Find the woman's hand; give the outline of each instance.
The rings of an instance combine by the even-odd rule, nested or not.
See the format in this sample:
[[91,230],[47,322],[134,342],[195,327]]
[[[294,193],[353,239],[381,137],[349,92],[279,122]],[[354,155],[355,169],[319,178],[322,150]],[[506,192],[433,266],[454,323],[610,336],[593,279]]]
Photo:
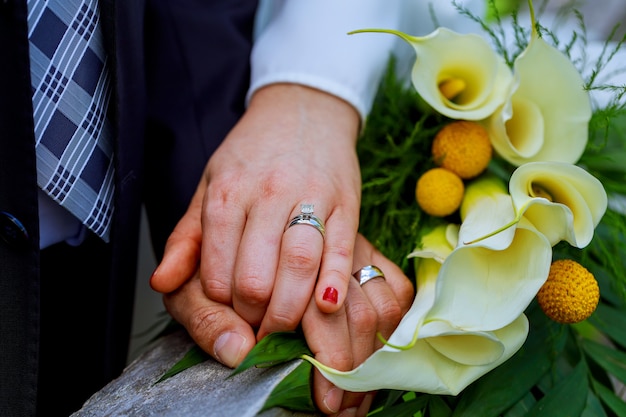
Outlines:
[[[365,266],[374,265],[382,271],[385,278],[373,278],[361,286],[355,277],[351,279],[344,308],[335,313],[325,314],[316,309],[315,303],[311,302],[304,316],[302,325],[307,343],[317,360],[336,369],[348,371],[355,368],[371,355],[374,351],[382,346],[377,334],[387,339],[395,329],[404,315],[410,308],[414,295],[414,286],[398,266],[385,257],[372,244],[359,234],[356,240],[354,258],[353,271],[357,272]],[[333,414],[352,408],[356,413],[347,415],[366,416],[375,393],[358,393],[346,392],[334,386],[315,369],[314,380],[314,399],[320,410],[327,414]]]

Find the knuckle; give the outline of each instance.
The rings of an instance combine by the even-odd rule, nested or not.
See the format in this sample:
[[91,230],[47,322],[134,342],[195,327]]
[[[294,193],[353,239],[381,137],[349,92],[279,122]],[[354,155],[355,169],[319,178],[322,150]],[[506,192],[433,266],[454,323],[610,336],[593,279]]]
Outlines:
[[209,308],[202,308],[190,313],[188,320],[187,325],[185,326],[191,335],[197,337],[200,335],[208,334],[209,336],[216,332],[215,325],[216,323],[220,323],[220,317],[221,315],[218,310]]
[[337,349],[329,354],[330,367],[331,366],[339,370],[347,371],[353,368],[353,356],[351,351],[346,349]]
[[210,299],[220,302],[225,303],[230,302],[231,289],[229,285],[226,285],[224,281],[217,279],[207,279],[202,281],[202,286],[204,291]]
[[280,309],[282,310],[274,311],[268,314],[268,318],[272,323],[273,331],[285,331],[294,330],[297,326],[299,324],[300,318],[293,314],[292,312],[285,309]]
[[386,324],[386,326],[391,326],[395,327],[400,321],[402,317],[403,313],[402,309],[399,303],[394,300],[390,300],[390,301],[382,303],[379,308],[379,321]]
[[271,287],[267,285],[267,281],[256,275],[241,275],[237,281],[237,284],[234,291],[237,297],[248,304],[256,306],[268,304],[271,294]]
[[270,199],[280,195],[284,194],[284,183],[283,179],[284,177],[281,172],[271,172],[260,182],[259,186],[260,194],[261,198],[266,199]]
[[363,302],[359,302],[350,304],[348,312],[350,320],[355,331],[359,333],[368,333],[376,330],[378,322],[378,315],[375,309],[367,303]]
[[316,274],[319,266],[319,260],[317,256],[315,256],[311,248],[303,244],[296,244],[286,249],[284,254],[285,256],[285,266],[288,271],[296,275],[307,275]]
[[324,251],[325,256],[331,255],[337,257],[342,258],[342,262],[351,262],[353,255],[353,245],[350,241],[346,240],[341,240],[333,245],[325,244]]

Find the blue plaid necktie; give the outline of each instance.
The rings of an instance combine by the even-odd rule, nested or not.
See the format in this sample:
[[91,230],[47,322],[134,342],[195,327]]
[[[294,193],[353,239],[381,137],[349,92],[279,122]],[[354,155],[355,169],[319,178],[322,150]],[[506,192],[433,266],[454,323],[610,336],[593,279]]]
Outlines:
[[110,126],[105,116],[111,93],[111,80],[108,72],[102,34],[98,22],[99,18],[97,0],[28,0],[28,15],[31,69],[38,177],[38,184],[50,197],[73,214],[98,235],[108,242],[113,207],[112,200],[114,189],[113,148]]

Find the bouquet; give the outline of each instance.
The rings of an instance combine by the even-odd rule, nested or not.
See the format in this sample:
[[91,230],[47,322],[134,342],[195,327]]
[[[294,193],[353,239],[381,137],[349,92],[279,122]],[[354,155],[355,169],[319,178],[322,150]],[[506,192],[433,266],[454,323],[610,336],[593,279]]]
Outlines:
[[[595,85],[599,73],[618,49],[606,47],[591,75],[586,80],[570,55],[577,36],[562,50],[544,38],[556,39],[536,21],[531,1],[529,28],[520,24],[514,11],[515,53],[505,46],[503,23],[492,0],[495,23],[486,23],[458,5],[459,12],[481,23],[488,37],[459,34],[442,27],[422,38],[389,29],[363,29],[351,33],[380,32],[380,36],[398,36],[414,48],[416,58],[409,85],[397,77],[392,60],[358,145],[363,181],[361,232],[416,281],[414,303],[390,338],[360,366],[348,372],[332,369],[313,358],[300,333],[277,333],[263,339],[234,373],[256,366],[268,366],[298,358],[305,360],[274,392],[265,405],[311,411],[315,409],[310,396],[310,375],[313,366],[334,384],[348,391],[379,391],[370,416],[531,416],[626,415],[626,405],[616,386],[626,383],[626,262],[619,255],[626,244],[626,211],[615,203],[626,194],[626,169],[618,162],[626,156],[624,86]],[[594,105],[589,95],[593,88],[611,92],[612,98],[602,106]]]

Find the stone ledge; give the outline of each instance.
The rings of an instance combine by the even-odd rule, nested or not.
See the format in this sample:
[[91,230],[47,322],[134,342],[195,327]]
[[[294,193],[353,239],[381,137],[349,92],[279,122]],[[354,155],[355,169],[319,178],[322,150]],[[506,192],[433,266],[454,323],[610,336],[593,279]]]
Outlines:
[[121,376],[93,395],[72,417],[129,416],[140,416],[236,417],[318,417],[322,414],[299,413],[279,408],[274,408],[259,414],[260,409],[275,386],[301,362],[296,361],[280,366],[265,369],[253,368],[228,379],[232,370],[211,359],[186,370],[158,384],[153,385],[167,370],[183,357],[194,344],[185,331],[178,331],[157,340],[125,369]]

